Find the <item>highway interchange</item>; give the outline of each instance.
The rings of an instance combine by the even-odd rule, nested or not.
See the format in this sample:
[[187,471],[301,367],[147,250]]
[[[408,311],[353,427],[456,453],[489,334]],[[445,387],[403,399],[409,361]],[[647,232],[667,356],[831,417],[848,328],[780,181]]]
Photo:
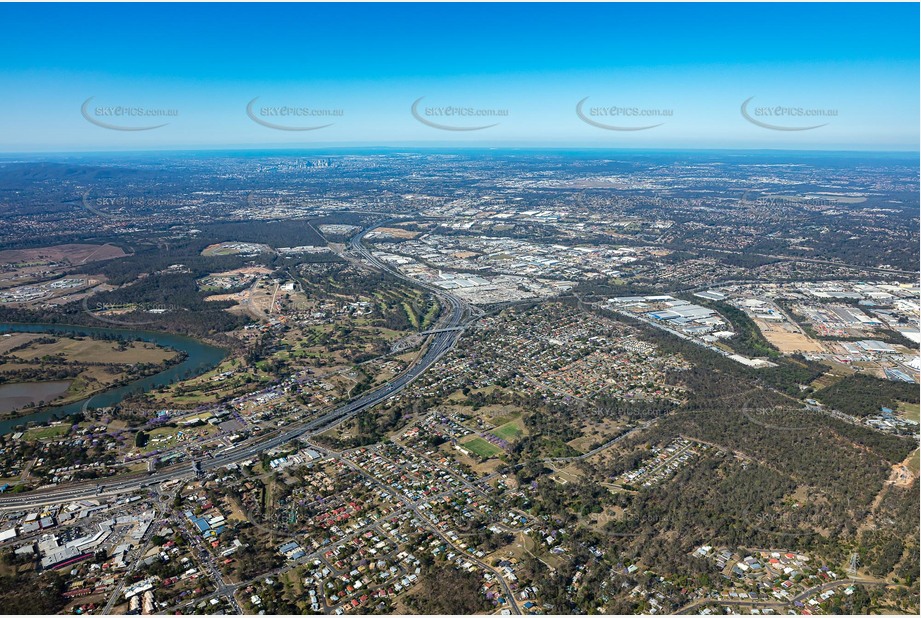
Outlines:
[[152,474],[134,475],[101,483],[83,483],[19,494],[0,495],[0,510],[10,510],[129,493],[150,486],[174,480],[186,480],[228,465],[258,457],[262,453],[299,438],[320,433],[337,425],[395,395],[421,375],[454,346],[467,324],[481,312],[456,296],[446,291],[403,276],[376,258],[360,243],[367,233],[387,222],[380,222],[365,229],[352,238],[349,244],[349,251],[371,265],[413,285],[427,289],[435,294],[447,312],[430,335],[427,349],[410,368],[389,382],[366,394],[307,422],[290,426],[273,435],[261,436],[242,443],[209,459],[169,467]]
[[[152,474],[134,474],[98,483],[81,483],[20,494],[0,495],[0,510],[16,510],[30,507],[125,494],[166,483],[192,479],[227,466],[259,457],[263,453],[297,439],[319,434],[392,397],[410,384],[454,347],[466,327],[482,315],[481,311],[443,289],[406,277],[377,258],[361,242],[367,233],[387,223],[383,221],[363,230],[350,240],[344,257],[363,262],[417,287],[423,288],[437,296],[443,309],[443,314],[437,325],[428,330],[428,343],[426,349],[407,370],[378,388],[306,422],[295,424],[249,440],[211,457],[169,467]],[[779,609],[789,606],[790,602],[779,601],[718,601],[711,599],[701,599],[681,609],[678,613],[692,613],[707,603]],[[227,584],[213,563],[206,565],[218,589],[204,599],[223,596],[231,600],[234,610],[241,611],[233,593],[247,583]],[[588,453],[578,457],[549,459],[546,463],[559,464],[589,457],[651,424],[646,423],[630,430]],[[515,614],[521,613],[505,580],[484,563],[471,559],[481,568],[495,575]],[[451,543],[428,519],[408,497],[399,496],[416,517],[430,525],[436,534],[446,542]],[[868,580],[844,580],[808,590],[792,600],[799,601],[818,591],[854,583],[875,583]],[[316,551],[297,563],[304,563],[320,554]],[[359,472],[377,484],[381,482],[358,468]],[[119,595],[117,591],[106,610],[111,610]],[[464,482],[471,489],[481,491]]]

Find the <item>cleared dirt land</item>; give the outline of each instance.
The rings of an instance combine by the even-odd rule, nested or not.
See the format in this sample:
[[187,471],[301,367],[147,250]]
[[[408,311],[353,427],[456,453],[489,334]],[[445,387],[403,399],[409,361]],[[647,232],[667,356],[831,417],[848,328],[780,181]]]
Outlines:
[[368,234],[368,238],[388,238],[413,239],[419,236],[419,232],[393,227],[380,227]]
[[825,352],[824,348],[820,342],[816,341],[801,333],[788,330],[790,328],[781,324],[774,324],[759,320],[754,321],[764,336],[769,342],[777,347],[782,353],[787,354],[798,352],[815,352],[820,353]]
[[108,244],[101,245],[89,244],[64,244],[41,248],[10,250],[0,251],[0,264],[13,264],[26,266],[34,263],[64,262],[75,264],[118,258],[127,255],[121,248]]
[[101,245],[91,244],[63,244],[49,247],[0,251],[0,289],[4,289],[54,279],[65,273],[68,268],[87,263],[120,258],[128,255],[119,247],[108,244]]
[[272,249],[267,245],[259,243],[231,242],[224,242],[210,245],[203,250],[201,256],[209,256],[247,254],[271,253]]

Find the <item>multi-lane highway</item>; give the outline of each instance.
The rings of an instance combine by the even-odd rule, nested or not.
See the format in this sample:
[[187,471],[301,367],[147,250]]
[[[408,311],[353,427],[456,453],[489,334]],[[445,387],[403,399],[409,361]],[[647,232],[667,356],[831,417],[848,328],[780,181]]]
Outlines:
[[[433,292],[440,300],[445,311],[429,341],[427,349],[409,369],[382,386],[329,412],[309,421],[284,428],[277,433],[252,439],[214,457],[197,462],[201,472],[206,472],[234,463],[245,461],[302,436],[320,433],[393,396],[417,378],[454,346],[463,331],[461,327],[476,311],[463,300],[446,291],[405,277],[377,259],[361,244],[361,240],[375,225],[359,233],[350,241],[350,250],[374,266],[398,278]],[[100,483],[84,483],[31,492],[25,494],[0,496],[0,511],[127,493],[152,485],[172,480],[184,480],[196,477],[196,470],[189,463],[163,469],[153,474],[107,480]]]

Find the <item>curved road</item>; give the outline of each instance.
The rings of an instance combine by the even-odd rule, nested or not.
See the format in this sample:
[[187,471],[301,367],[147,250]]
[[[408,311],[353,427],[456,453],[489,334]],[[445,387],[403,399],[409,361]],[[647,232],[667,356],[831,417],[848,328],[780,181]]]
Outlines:
[[787,600],[765,600],[717,599],[707,598],[699,599],[675,611],[675,615],[685,615],[694,612],[699,608],[708,605],[752,607],[757,608],[773,608],[778,610],[790,607],[795,607],[796,602],[802,602],[811,597],[824,591],[844,586],[853,585],[874,586],[887,585],[887,583],[861,578],[848,578],[822,584],[808,589]]
[[[430,343],[424,354],[406,371],[380,387],[310,421],[285,428],[275,435],[255,439],[241,444],[212,458],[199,461],[200,471],[205,472],[255,457],[266,451],[308,434],[321,433],[396,394],[416,379],[453,347],[463,331],[464,320],[476,311],[463,300],[444,290],[408,278],[378,260],[360,242],[369,231],[383,224],[379,223],[361,232],[350,241],[350,249],[378,268],[400,279],[433,292],[450,311],[442,320],[438,328],[456,330],[446,330],[432,334]],[[193,465],[181,464],[152,474],[121,479],[105,480],[100,483],[86,483],[45,490],[39,490],[18,495],[11,494],[0,496],[0,511],[76,500],[109,496],[135,491],[144,487],[168,481],[195,478],[196,472]]]

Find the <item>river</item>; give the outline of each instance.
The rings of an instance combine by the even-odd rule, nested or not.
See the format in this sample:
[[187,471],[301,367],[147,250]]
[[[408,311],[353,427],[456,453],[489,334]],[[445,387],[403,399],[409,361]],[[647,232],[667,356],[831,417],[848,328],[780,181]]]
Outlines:
[[226,357],[226,351],[189,337],[154,331],[69,325],[0,323],[0,334],[18,332],[43,333],[92,337],[114,336],[124,340],[141,340],[185,353],[185,359],[156,374],[136,380],[128,384],[109,389],[83,400],[60,406],[50,406],[36,412],[0,421],[0,436],[14,431],[16,427],[31,422],[42,423],[79,412],[85,408],[98,408],[114,406],[130,394],[148,391],[208,371],[218,365]]

